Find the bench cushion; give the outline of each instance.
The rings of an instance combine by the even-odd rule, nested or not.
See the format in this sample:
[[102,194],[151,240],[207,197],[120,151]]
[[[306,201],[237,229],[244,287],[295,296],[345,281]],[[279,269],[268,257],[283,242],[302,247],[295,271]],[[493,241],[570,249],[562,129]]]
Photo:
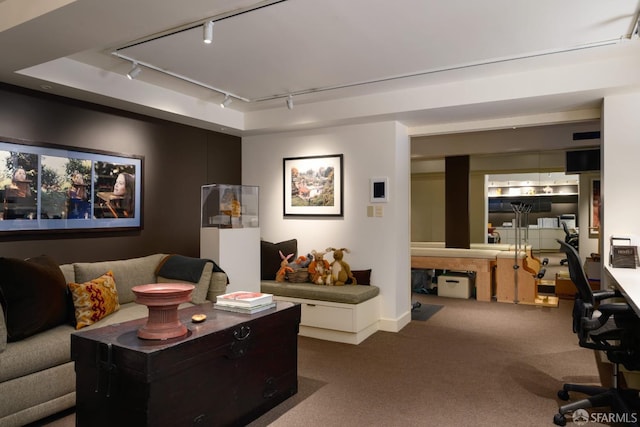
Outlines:
[[357,304],[375,297],[379,294],[379,288],[375,286],[359,285],[329,286],[316,285],[309,283],[298,283],[267,281],[261,281],[261,292],[285,297],[353,304]]

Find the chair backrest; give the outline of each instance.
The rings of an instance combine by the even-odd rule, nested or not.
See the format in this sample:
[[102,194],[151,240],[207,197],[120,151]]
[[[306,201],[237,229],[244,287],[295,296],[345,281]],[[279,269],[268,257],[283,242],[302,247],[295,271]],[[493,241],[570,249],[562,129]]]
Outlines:
[[569,270],[569,274],[572,281],[575,285],[578,291],[579,296],[582,301],[590,303],[595,307],[595,299],[587,277],[580,261],[579,255],[575,248],[567,243],[558,239],[556,239],[560,246],[567,256],[567,262]]

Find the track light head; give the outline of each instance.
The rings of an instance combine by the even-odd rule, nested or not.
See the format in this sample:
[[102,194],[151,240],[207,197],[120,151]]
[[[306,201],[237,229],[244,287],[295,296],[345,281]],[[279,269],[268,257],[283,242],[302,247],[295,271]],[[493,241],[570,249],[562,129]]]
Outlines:
[[293,99],[292,95],[289,95],[286,101],[287,108],[290,110],[292,110],[294,106]]
[[130,71],[127,73],[127,77],[131,80],[135,79],[140,73],[142,70],[137,63],[134,62],[132,67]]
[[213,40],[213,30],[214,22],[212,21],[208,21],[203,24],[203,42],[206,44],[211,44]]
[[231,97],[227,94],[226,94],[224,99],[222,103],[220,104],[221,108],[225,108],[229,106],[233,101]]

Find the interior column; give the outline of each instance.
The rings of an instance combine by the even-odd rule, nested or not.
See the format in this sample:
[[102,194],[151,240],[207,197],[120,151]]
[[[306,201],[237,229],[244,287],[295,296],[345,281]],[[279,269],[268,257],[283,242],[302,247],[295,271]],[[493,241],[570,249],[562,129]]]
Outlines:
[[445,246],[448,248],[470,248],[470,226],[469,203],[469,187],[470,157],[466,155],[464,156],[451,156],[445,158]]

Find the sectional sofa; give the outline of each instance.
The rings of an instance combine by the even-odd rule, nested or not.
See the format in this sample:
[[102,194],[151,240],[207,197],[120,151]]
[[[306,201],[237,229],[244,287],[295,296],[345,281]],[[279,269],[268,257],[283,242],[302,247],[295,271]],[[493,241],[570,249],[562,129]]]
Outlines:
[[[135,297],[131,288],[137,285],[162,282],[186,282],[195,284],[191,302],[183,306],[215,301],[216,296],[226,291],[227,275],[219,270],[212,261],[162,254],[154,254],[145,257],[113,261],[67,264],[58,266],[47,257],[39,257],[29,260],[0,258],[0,270],[4,276],[0,279],[0,400],[0,426],[20,426],[33,422],[71,407],[75,406],[75,374],[70,352],[70,335],[76,331],[76,323],[88,324],[85,328],[95,328],[143,317],[148,313],[147,307],[134,302]],[[117,297],[116,310],[98,320],[99,315],[81,312],[83,291],[90,285],[103,290],[107,298],[114,281],[117,292],[111,294]],[[173,268],[163,269],[168,265],[168,259],[186,262],[184,270],[174,262]]]

